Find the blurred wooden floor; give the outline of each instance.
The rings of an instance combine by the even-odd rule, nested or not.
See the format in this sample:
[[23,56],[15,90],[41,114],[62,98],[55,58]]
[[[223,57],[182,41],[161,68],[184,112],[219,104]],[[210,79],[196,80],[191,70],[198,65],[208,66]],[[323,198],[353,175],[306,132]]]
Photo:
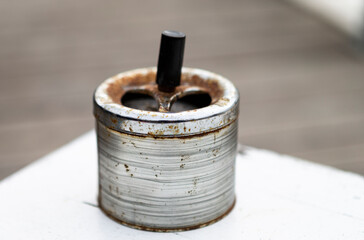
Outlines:
[[92,113],[92,92],[102,80],[119,72],[135,68],[156,65],[161,31],[167,29],[181,30],[187,34],[187,41],[184,65],[212,70],[229,78],[237,85],[241,93],[239,141],[246,145],[269,149],[364,174],[364,60],[357,56],[346,38],[319,20],[280,0],[208,1],[176,1],[122,1],[18,0],[20,1],[0,1],[0,179],[19,169],[92,128],[94,124]]

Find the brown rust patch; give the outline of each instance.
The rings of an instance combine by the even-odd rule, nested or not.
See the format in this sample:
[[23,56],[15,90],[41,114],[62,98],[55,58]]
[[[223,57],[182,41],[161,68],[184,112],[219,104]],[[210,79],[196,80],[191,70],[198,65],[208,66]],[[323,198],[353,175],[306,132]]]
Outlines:
[[192,226],[180,228],[164,228],[166,229],[160,228],[156,228],[133,224],[116,218],[112,212],[107,210],[102,207],[102,203],[101,198],[99,192],[98,200],[98,204],[101,211],[107,216],[115,221],[128,227],[140,230],[156,232],[176,232],[187,231],[201,228],[210,225],[219,221],[229,214],[232,210],[234,207],[236,202],[236,198],[235,197],[234,201],[229,209],[224,213],[220,216],[216,218],[205,223],[203,223]]
[[[145,74],[140,74],[140,73],[129,76],[125,76],[121,78],[116,77],[118,76],[113,77],[114,82],[110,83],[106,91],[109,96],[114,103],[121,104],[121,100],[125,93],[128,91],[143,93],[150,95],[155,95],[151,92],[156,92],[157,86],[155,82],[156,77],[156,73],[152,70]],[[178,91],[183,93],[178,97],[184,97],[183,91],[189,87],[197,87],[201,92],[205,92],[209,94],[211,98],[211,104],[215,103],[223,96],[223,91],[217,80],[213,79],[204,79],[197,75],[193,75],[188,73],[183,73],[181,77],[181,85],[176,87],[174,92],[170,93],[170,95],[175,95]]]
[[129,172],[130,170],[128,165],[126,164],[124,164],[124,166],[126,170],[126,172]]
[[117,119],[113,118],[111,118],[111,122],[115,124],[117,124]]
[[190,155],[181,155],[181,161],[188,160],[190,157]]
[[181,86],[197,86],[202,90],[206,92],[210,95],[211,99],[211,104],[213,104],[219,100],[223,94],[223,91],[218,82],[214,79],[204,79],[197,75],[186,74],[182,74],[181,81]]
[[123,95],[124,95],[126,91],[125,87],[132,87],[141,86],[143,85],[155,83],[155,79],[156,75],[154,72],[150,72],[146,74],[137,74],[130,76],[126,76],[122,78],[117,78],[117,76],[113,77],[114,81],[114,82],[110,83],[107,89],[107,93],[112,100],[114,102],[120,104],[121,99]]

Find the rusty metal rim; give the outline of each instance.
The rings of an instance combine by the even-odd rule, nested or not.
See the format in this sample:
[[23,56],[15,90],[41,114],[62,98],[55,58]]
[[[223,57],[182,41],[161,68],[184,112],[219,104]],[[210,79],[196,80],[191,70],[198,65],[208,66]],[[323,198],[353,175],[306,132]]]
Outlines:
[[[218,132],[228,127],[236,121],[238,119],[234,118],[236,119],[233,119],[229,122],[216,128],[212,128],[208,130],[204,131],[202,131],[199,133],[183,134],[165,135],[161,135],[149,133],[147,134],[143,134],[136,132],[124,131],[117,128],[111,126],[106,128],[110,129],[109,130],[117,132],[119,134],[123,134],[132,135],[136,137],[142,137],[143,139],[146,137],[156,138],[165,139],[175,139],[173,138],[182,139],[187,139],[193,137],[201,137],[211,133]],[[96,119],[100,121],[100,123],[106,126],[103,122],[98,119]]]
[[164,121],[152,122],[140,120],[136,120],[125,117],[117,116],[95,105],[94,111],[94,115],[96,119],[109,128],[113,129],[113,130],[129,134],[142,136],[163,137],[168,137],[175,136],[173,137],[192,136],[198,134],[212,132],[225,127],[229,125],[237,119],[239,109],[238,102],[231,110],[221,115],[212,116],[196,120],[182,120],[172,122],[168,121]]
[[[219,113],[215,113],[210,115],[192,119],[169,119],[153,120],[153,121],[140,118],[135,118],[127,115],[125,116],[121,116],[105,109],[98,105],[98,104],[95,98],[93,99],[94,109],[94,115],[97,120],[102,121],[103,119],[104,118],[100,117],[100,113],[105,114],[107,114],[108,117],[113,118],[119,118],[125,120],[135,121],[142,122],[166,123],[181,123],[191,121],[195,121],[207,119],[217,116],[219,116]],[[236,108],[238,104],[237,102],[231,109],[224,112],[223,114],[229,114],[229,112],[232,112],[237,111]],[[154,112],[152,113],[148,111],[134,109],[132,110],[145,112],[148,114],[153,114]],[[188,111],[184,111],[187,112],[196,111],[194,110],[190,110]],[[175,113],[169,113],[172,114],[177,114]]]
[[144,75],[157,70],[154,68],[142,68],[121,73],[103,82],[97,89],[94,94],[94,114],[97,120],[106,126],[117,131],[134,135],[159,137],[182,136],[192,136],[203,132],[205,133],[213,131],[228,125],[238,117],[239,93],[232,83],[224,77],[205,70],[188,68],[183,68],[183,72],[190,76],[197,76],[203,79],[216,81],[222,91],[222,95],[215,103],[203,108],[175,113],[163,112],[153,112],[129,108],[120,104],[115,103],[107,92],[108,86],[116,81],[125,77],[132,77],[139,74]]
[[132,136],[136,137],[140,137],[141,139],[145,139],[146,137],[150,137],[156,139],[156,138],[161,139],[188,139],[194,137],[202,137],[209,134],[213,133],[217,133],[222,130],[228,127],[232,124],[236,122],[236,119],[233,120],[225,125],[223,125],[217,128],[212,129],[209,131],[202,131],[201,133],[188,135],[175,135],[165,136],[155,135],[149,134],[145,136],[145,135],[138,134],[136,133],[132,134],[129,132],[119,131],[110,127],[106,127],[110,130],[118,134],[134,135]]
[[223,90],[223,96],[216,103],[204,108],[180,112],[179,113],[151,112],[143,110],[129,108],[120,104],[117,104],[112,101],[106,90],[109,85],[117,80],[127,76],[132,76],[136,74],[146,74],[152,71],[156,71],[156,67],[151,67],[147,68],[141,68],[121,73],[104,81],[96,90],[94,96],[94,104],[95,106],[119,117],[124,117],[128,116],[128,119],[132,119],[136,121],[158,122],[162,121],[167,122],[174,122],[188,119],[188,121],[195,120],[199,120],[203,118],[208,118],[225,113],[227,111],[233,107],[238,102],[238,92],[232,83],[222,76],[206,70],[190,68],[183,68],[182,72],[187,74],[196,75],[205,79],[213,79],[217,81]]
[[177,232],[193,230],[205,227],[215,223],[219,221],[229,214],[233,209],[235,205],[236,201],[236,195],[233,202],[231,206],[227,211],[220,216],[216,218],[205,223],[199,224],[194,226],[179,228],[169,228],[165,229],[161,228],[155,228],[138,225],[123,221],[113,216],[111,212],[107,210],[102,207],[100,195],[98,197],[98,205],[101,211],[107,216],[113,220],[125,226],[136,229],[145,231],[156,232]]

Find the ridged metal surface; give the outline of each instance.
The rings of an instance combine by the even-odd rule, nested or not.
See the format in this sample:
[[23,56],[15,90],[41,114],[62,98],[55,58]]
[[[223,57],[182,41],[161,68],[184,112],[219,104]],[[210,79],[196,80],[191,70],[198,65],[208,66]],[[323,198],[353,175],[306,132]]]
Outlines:
[[235,87],[226,79],[221,76],[204,70],[184,68],[181,89],[191,89],[195,86],[210,94],[212,103],[206,107],[176,113],[149,111],[129,108],[121,104],[121,98],[129,89],[154,88],[155,67],[124,72],[107,80],[99,86],[95,93],[94,102],[94,112],[96,120],[99,166],[99,203],[101,208],[107,215],[124,224],[141,229],[155,231],[175,231],[192,229],[210,224],[220,219],[231,210],[235,202],[234,185],[234,174],[237,140],[237,124],[239,95]]
[[97,128],[99,155],[100,193],[101,205],[109,214],[122,221],[136,225],[159,229],[171,229],[193,227],[213,220],[224,214],[232,205],[234,201],[234,172],[236,149],[236,121],[230,125],[218,131],[198,137],[188,138],[166,138],[140,137],[120,133],[109,129],[98,122]]

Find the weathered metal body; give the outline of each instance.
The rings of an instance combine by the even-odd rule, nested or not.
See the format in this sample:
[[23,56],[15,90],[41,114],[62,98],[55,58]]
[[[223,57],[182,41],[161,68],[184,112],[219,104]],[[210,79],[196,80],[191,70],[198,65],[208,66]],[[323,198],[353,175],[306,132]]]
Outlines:
[[[225,78],[204,70],[183,68],[181,86],[177,88],[175,96],[170,95],[163,99],[158,97],[153,90],[156,68],[145,68],[122,73],[105,81],[96,89],[94,99],[94,112],[96,119],[99,165],[99,205],[105,213],[124,224],[140,229],[156,231],[171,231],[186,230],[201,227],[217,221],[231,210],[235,202],[234,185],[235,171],[234,173],[237,139],[237,125],[239,96],[235,87]],[[173,113],[164,111],[170,107],[162,108],[166,102],[165,99],[173,99],[172,104],[183,95],[205,92],[211,96],[211,105],[201,108]],[[145,88],[150,90],[148,94],[157,99],[159,111],[149,111],[130,108],[121,104],[121,99],[127,91],[144,91]]]

